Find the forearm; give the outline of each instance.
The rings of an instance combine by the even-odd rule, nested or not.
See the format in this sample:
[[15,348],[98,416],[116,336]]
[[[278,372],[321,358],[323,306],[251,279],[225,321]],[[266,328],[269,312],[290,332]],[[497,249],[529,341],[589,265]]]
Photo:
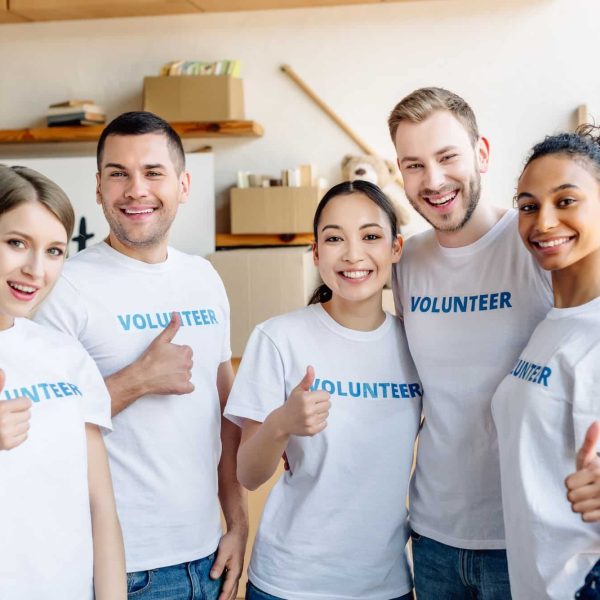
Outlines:
[[148,392],[144,381],[138,361],[136,361],[104,379],[107,388],[111,397],[111,412],[113,417],[119,413]]
[[279,409],[275,409],[265,420],[262,424],[254,423],[245,425],[256,429],[247,440],[245,435],[238,452],[237,476],[240,482],[249,490],[254,490],[271,478],[277,468],[288,443],[289,436],[282,431],[278,422]]
[[117,514],[106,452],[101,434],[96,426],[86,425],[86,430],[88,445],[88,478],[93,544],[93,569],[95,596],[96,600],[124,600],[126,596],[126,585],[125,562],[122,534]]
[[241,434],[240,429],[223,416],[221,422],[221,430],[222,452],[218,470],[219,492],[219,498],[228,531],[237,531],[246,538],[248,529],[247,494],[243,487],[238,480],[236,475],[237,457]]

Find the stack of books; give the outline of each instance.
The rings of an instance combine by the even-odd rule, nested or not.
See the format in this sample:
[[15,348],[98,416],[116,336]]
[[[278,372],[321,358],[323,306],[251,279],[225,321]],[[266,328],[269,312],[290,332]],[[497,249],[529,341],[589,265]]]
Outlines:
[[96,104],[91,100],[68,100],[66,101],[50,105],[47,112],[47,121],[48,127],[61,126],[94,125],[100,125],[106,123],[106,113],[104,109]]
[[172,61],[164,65],[161,69],[160,76],[167,76],[192,75],[230,75],[234,77],[240,77],[241,68],[241,64],[239,60],[221,60],[213,62],[189,61],[180,60],[178,61]]

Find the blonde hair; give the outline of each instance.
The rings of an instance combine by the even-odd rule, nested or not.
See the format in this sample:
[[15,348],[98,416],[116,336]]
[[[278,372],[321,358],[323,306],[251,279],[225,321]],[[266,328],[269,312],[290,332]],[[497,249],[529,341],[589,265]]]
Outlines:
[[68,240],[72,236],[75,220],[74,212],[69,199],[61,187],[40,173],[27,167],[0,165],[0,216],[26,202],[40,202],[58,219],[65,229]]
[[475,145],[479,138],[479,132],[474,112],[463,98],[445,89],[436,87],[428,87],[415,90],[400,101],[393,109],[388,120],[389,131],[394,142],[398,126],[403,120],[412,123],[420,123],[436,111],[443,110],[448,111],[458,119],[468,132],[471,142]]

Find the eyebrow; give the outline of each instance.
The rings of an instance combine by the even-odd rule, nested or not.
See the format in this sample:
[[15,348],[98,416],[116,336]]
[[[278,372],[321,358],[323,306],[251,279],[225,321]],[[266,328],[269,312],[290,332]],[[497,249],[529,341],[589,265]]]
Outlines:
[[[371,227],[379,227],[377,228],[383,229],[383,228],[380,224],[376,223],[367,223],[360,226],[358,230],[362,230]],[[322,227],[321,232],[329,228],[339,230],[343,229],[342,228],[341,226],[333,224],[329,224]]]
[[[581,189],[576,184],[564,183],[550,190],[551,193],[555,193],[567,189]],[[528,192],[522,192],[516,197],[517,202],[523,198],[534,198],[534,195]]]
[[[143,165],[144,170],[159,169],[166,169],[165,165],[158,163],[151,163]],[[103,169],[109,168],[113,168],[121,170],[127,170],[127,167],[121,164],[117,163],[110,162],[105,165]]]
[[[443,154],[449,151],[455,150],[458,148],[455,146],[449,145],[451,146],[446,146],[439,150],[435,152],[436,157],[437,155]],[[402,163],[407,162],[412,162],[420,160],[419,157],[416,157],[408,156],[403,158],[400,162]]]

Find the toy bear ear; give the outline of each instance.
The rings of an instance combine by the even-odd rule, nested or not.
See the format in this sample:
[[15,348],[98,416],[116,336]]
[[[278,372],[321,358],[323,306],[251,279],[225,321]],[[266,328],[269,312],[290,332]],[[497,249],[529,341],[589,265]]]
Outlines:
[[385,163],[388,170],[390,174],[391,175],[395,177],[397,173],[397,169],[396,164],[391,161],[385,159]]
[[352,160],[353,156],[353,155],[348,154],[344,156],[341,162],[341,166],[342,168],[346,167],[348,163]]

